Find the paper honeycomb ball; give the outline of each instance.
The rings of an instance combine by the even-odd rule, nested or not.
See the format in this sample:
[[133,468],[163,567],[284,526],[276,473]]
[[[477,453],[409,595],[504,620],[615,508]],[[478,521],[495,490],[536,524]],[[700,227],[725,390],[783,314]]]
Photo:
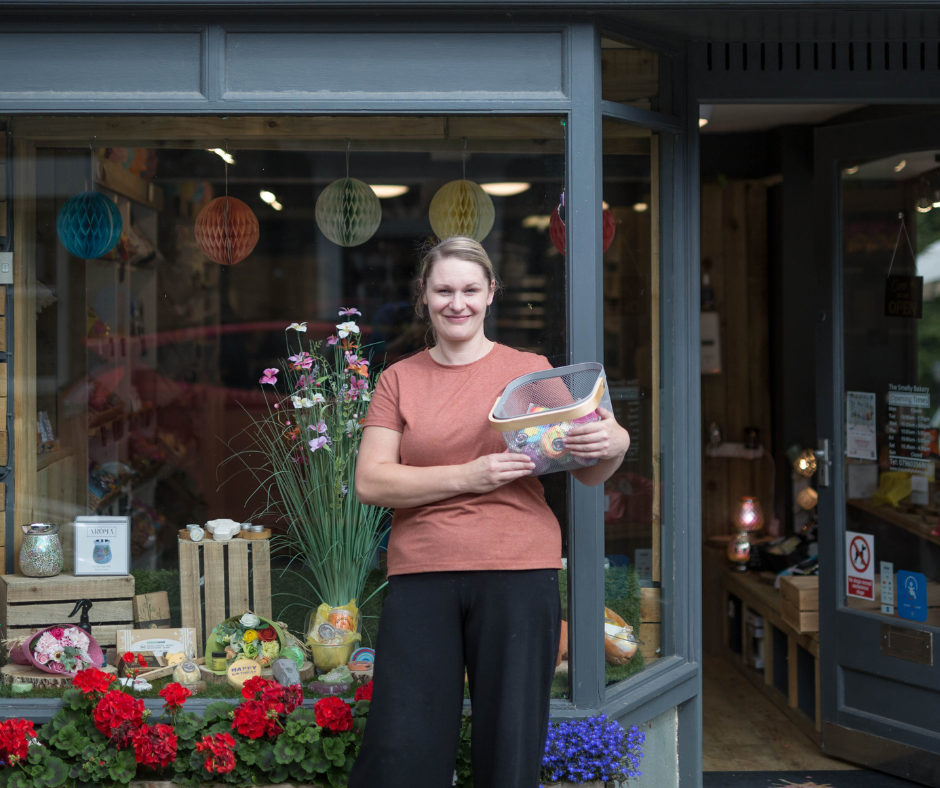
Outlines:
[[433,197],[429,209],[429,219],[434,232],[440,240],[456,235],[466,236],[480,242],[488,235],[494,225],[495,211],[491,197],[477,184],[468,180],[456,180],[443,185]]
[[212,200],[203,208],[196,219],[194,231],[196,241],[199,247],[210,260],[223,265],[233,265],[244,259],[252,252],[259,238],[259,224],[256,216],[246,203],[234,197],[220,197]]
[[84,191],[70,198],[62,207],[57,215],[56,226],[58,237],[69,252],[77,257],[85,259],[95,259],[101,257],[112,249],[120,237],[122,229],[122,219],[119,211],[114,203],[102,194],[94,191]]
[[[549,227],[550,239],[557,250],[564,255],[566,248],[566,235],[565,224],[559,214],[559,206],[556,207],[551,216]],[[611,212],[605,209],[602,216],[602,242],[603,252],[607,251],[612,243],[616,229],[616,221]]]
[[317,225],[328,239],[340,246],[351,247],[364,243],[374,235],[381,221],[382,212],[380,202],[374,191],[365,182],[352,178],[342,178],[328,185],[320,195],[316,203],[315,216]]

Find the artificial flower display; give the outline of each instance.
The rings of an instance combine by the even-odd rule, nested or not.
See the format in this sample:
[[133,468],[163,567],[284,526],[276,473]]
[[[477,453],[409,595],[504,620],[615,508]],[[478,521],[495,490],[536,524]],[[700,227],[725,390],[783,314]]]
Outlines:
[[10,647],[10,661],[20,664],[31,664],[42,670],[52,673],[74,674],[83,669],[100,663],[102,657],[100,649],[97,644],[87,633],[75,626],[64,625],[50,627],[35,634],[25,641]]
[[283,633],[275,623],[251,613],[247,613],[239,617],[232,617],[218,624],[211,632],[206,645],[207,654],[216,651],[225,651],[228,663],[240,658],[254,660],[264,667],[270,666],[279,656],[286,643]]

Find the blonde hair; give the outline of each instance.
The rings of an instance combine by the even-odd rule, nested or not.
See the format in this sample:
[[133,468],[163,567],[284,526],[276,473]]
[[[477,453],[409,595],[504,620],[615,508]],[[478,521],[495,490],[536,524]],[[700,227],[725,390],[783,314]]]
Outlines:
[[480,243],[467,236],[453,235],[430,247],[423,255],[418,275],[415,282],[416,295],[415,312],[420,319],[426,319],[427,315],[423,299],[426,292],[428,279],[434,265],[443,259],[452,257],[467,262],[477,264],[482,268],[489,286],[495,283],[495,289],[499,290],[499,284],[494,267],[487,253]]

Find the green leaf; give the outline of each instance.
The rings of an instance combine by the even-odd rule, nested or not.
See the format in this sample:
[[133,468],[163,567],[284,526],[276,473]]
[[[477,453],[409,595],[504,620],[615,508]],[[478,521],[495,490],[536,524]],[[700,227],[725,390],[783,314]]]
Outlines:
[[[260,743],[256,763],[264,772],[268,772],[269,770],[274,768],[277,761],[273,745],[269,742],[265,741]],[[277,782],[272,780],[271,782]]]
[[84,751],[90,743],[89,739],[80,731],[77,725],[73,722],[54,733],[50,740],[50,744],[58,749],[65,751],[69,756],[74,756]]
[[266,780],[275,785],[285,782],[289,775],[288,767],[279,764],[274,766],[271,770],[266,772],[265,776]]
[[214,722],[220,718],[224,718],[231,721],[234,708],[233,704],[223,701],[219,701],[211,704],[206,708],[204,716],[206,724]]
[[43,763],[47,759],[49,751],[44,747],[37,747],[33,746],[28,749],[27,761],[29,764],[38,765]]
[[345,750],[345,743],[341,738],[332,738],[322,739],[321,742],[324,756],[335,766],[340,767],[344,764],[346,759]]
[[38,788],[56,788],[64,784],[68,777],[68,770],[62,760],[51,755],[47,760],[40,774],[34,775],[34,785]]
[[174,731],[179,739],[186,741],[193,740],[205,728],[205,719],[191,712],[185,711],[181,711],[176,714],[174,721]]
[[116,753],[108,768],[108,772],[112,779],[117,782],[125,784],[130,782],[134,777],[136,773],[136,761],[132,749],[126,749]]
[[73,710],[81,710],[89,707],[90,703],[86,695],[79,689],[73,687],[63,691],[62,701],[65,706]]
[[281,735],[274,748],[275,756],[278,763],[283,764],[288,764],[302,760],[306,752],[305,748],[302,743],[296,741],[285,735]]
[[319,727],[316,724],[316,718],[315,713],[312,709],[300,707],[292,712],[287,718],[285,728],[286,733],[291,736],[295,736],[303,730],[313,728],[319,731]]

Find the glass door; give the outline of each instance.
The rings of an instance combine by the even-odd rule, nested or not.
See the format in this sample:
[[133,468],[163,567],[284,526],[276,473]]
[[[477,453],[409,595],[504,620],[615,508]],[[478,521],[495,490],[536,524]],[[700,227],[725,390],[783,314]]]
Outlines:
[[823,749],[837,756],[932,785],[940,785],[940,663],[932,654],[940,628],[940,457],[937,438],[940,427],[940,125],[921,118],[916,125],[896,120],[821,129],[816,136],[820,252],[817,366],[817,403],[820,444],[818,477],[820,512],[820,675]]

